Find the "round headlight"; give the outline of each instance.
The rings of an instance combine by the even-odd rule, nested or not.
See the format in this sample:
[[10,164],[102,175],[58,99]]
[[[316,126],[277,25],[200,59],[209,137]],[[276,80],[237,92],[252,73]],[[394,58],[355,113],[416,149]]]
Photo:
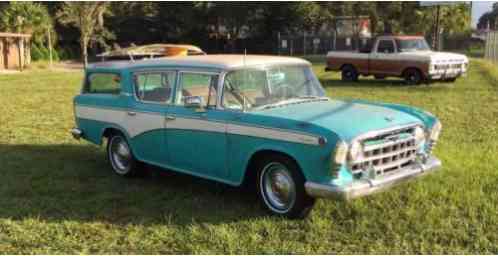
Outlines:
[[430,139],[434,141],[437,141],[439,137],[442,127],[442,125],[438,119],[435,124],[433,126],[430,132]]
[[349,153],[350,159],[353,160],[357,159],[361,153],[362,150],[361,143],[357,142],[359,141],[354,141],[351,145]]
[[414,131],[414,135],[417,146],[418,145],[424,141],[425,137],[425,133],[423,129],[419,126],[417,126]]
[[339,141],[336,146],[334,159],[336,164],[344,164],[346,161],[348,150],[348,144],[343,141]]

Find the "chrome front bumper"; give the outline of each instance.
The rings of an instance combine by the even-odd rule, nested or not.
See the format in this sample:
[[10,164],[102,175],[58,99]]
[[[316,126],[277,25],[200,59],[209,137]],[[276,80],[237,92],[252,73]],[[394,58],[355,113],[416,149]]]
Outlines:
[[78,128],[75,128],[71,129],[71,134],[73,137],[74,138],[79,140],[82,136],[83,132],[79,129]]
[[393,174],[380,177],[373,179],[361,179],[353,182],[349,185],[345,186],[327,185],[311,182],[305,182],[305,189],[307,194],[313,197],[341,199],[342,200],[348,200],[368,195],[385,189],[402,182],[437,170],[441,165],[441,161],[431,155],[424,164],[415,164],[404,169],[400,170]]
[[453,78],[457,78],[461,76],[466,76],[466,70],[444,70],[442,71],[434,71],[429,73],[429,79],[433,80],[444,79]]

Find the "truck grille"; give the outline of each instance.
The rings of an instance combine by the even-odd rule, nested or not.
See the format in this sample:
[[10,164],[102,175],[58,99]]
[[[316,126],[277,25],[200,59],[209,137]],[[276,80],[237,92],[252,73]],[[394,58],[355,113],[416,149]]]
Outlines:
[[453,64],[439,64],[434,66],[435,70],[439,70],[452,69],[460,69],[464,66],[463,65],[462,63],[457,63]]
[[415,126],[397,130],[396,130],[373,137],[364,139],[360,141],[362,148],[362,152],[357,160],[349,162],[351,169],[354,175],[360,175],[361,177],[362,172],[373,170],[376,176],[394,172],[407,166],[414,163],[417,153],[418,148],[414,133]]

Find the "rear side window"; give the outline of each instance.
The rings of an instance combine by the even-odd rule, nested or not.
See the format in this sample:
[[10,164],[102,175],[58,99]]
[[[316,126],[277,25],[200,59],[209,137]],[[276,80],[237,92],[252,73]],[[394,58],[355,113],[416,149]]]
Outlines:
[[142,101],[154,102],[163,103],[170,103],[172,94],[176,79],[176,71],[166,71],[164,72],[160,72],[142,73],[134,75],[135,83],[135,92],[138,99]]
[[88,76],[87,81],[84,92],[87,93],[110,94],[119,94],[121,90],[121,79],[118,74],[108,73],[93,73]]

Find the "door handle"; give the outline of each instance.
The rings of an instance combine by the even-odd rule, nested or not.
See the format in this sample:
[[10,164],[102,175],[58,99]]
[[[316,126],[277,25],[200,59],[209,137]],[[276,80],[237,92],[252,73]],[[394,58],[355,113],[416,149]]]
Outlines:
[[136,114],[136,112],[130,111],[129,111],[126,113],[130,116],[135,116]]
[[165,118],[167,120],[174,120],[177,118],[174,116],[170,115],[166,115]]

